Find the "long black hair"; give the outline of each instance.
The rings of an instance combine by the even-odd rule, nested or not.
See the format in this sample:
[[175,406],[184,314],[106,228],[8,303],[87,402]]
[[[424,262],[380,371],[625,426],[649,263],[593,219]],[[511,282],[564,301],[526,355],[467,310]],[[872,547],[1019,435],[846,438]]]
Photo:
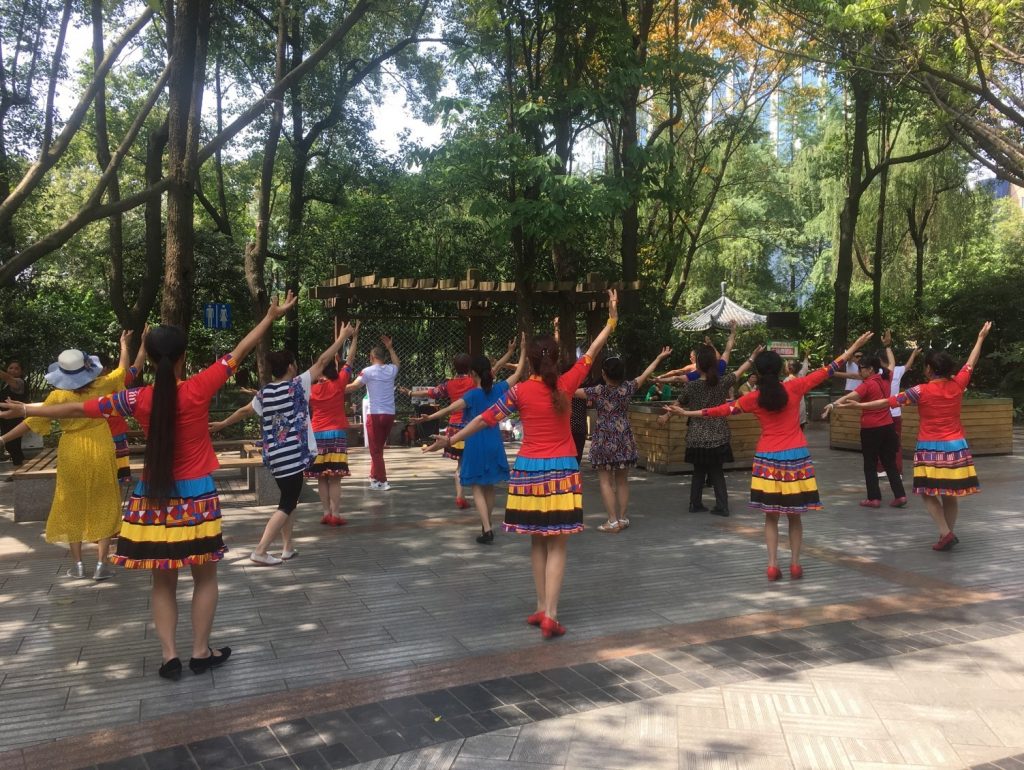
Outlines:
[[185,333],[177,326],[160,325],[150,330],[145,340],[145,349],[155,368],[152,403],[145,454],[144,478],[149,496],[164,506],[174,490],[174,465],[177,419],[177,383],[175,367],[184,355],[186,344]]
[[761,351],[754,360],[754,367],[758,377],[758,405],[768,411],[780,411],[787,405],[789,398],[788,393],[780,380],[783,363],[779,354],[774,351]]
[[533,373],[540,377],[551,392],[552,403],[556,412],[561,413],[568,407],[566,395],[558,389],[559,367],[559,348],[552,336],[548,335],[539,335],[530,341],[527,348],[527,357]]
[[492,368],[490,360],[485,356],[481,355],[477,355],[472,358],[471,365],[472,371],[479,377],[481,389],[486,393],[490,393],[494,380]]
[[713,348],[704,344],[698,346],[696,354],[696,363],[697,369],[705,375],[707,385],[712,386],[717,385],[719,380],[718,373],[718,359]]

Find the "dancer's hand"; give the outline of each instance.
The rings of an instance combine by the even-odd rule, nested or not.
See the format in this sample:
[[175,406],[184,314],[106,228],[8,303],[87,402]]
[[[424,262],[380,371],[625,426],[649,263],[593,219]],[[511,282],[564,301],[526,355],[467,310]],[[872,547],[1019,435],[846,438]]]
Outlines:
[[882,341],[883,347],[892,347],[892,336],[891,329],[886,329],[882,336]]
[[275,295],[267,312],[267,316],[272,320],[276,320],[283,317],[296,306],[298,298],[292,290],[288,290],[286,294],[284,302],[282,303],[279,295]]
[[436,436],[433,444],[422,447],[421,451],[424,453],[436,452],[444,448],[449,445],[447,437],[441,436]]
[[617,290],[613,289],[608,289],[608,302],[609,320],[618,320],[618,299]]
[[21,419],[27,416],[27,408],[24,403],[6,399],[0,407],[0,419]]
[[225,426],[223,421],[217,421],[209,423],[209,431],[211,434],[216,433],[222,430]]
[[668,357],[672,354],[673,350],[670,346],[664,346],[661,351],[657,356],[657,360],[660,361]]
[[988,335],[992,327],[992,321],[986,321],[981,328],[978,334],[978,339],[984,340]]
[[390,351],[393,346],[393,340],[391,336],[386,335],[382,334],[380,338],[381,343]]

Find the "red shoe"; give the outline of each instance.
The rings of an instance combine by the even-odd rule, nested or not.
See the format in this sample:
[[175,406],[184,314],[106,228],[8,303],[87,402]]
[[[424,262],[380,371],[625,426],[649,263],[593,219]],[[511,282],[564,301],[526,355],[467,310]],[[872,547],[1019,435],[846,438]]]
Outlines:
[[526,621],[528,625],[535,626],[541,626],[543,622],[546,617],[545,612],[542,610],[529,615]]
[[951,550],[957,541],[956,535],[951,531],[942,536],[932,547],[933,550],[938,551],[947,551]]
[[564,635],[566,632],[566,628],[555,620],[549,617],[545,616],[541,623],[542,636],[545,638],[550,638]]
[[776,581],[780,579],[782,575],[781,569],[777,566],[769,566],[766,571],[766,575],[769,581]]
[[800,580],[803,576],[803,569],[801,565],[795,564],[791,564],[789,569],[790,573],[791,580]]
[[322,525],[333,526],[334,515],[328,514],[324,514],[320,522]]
[[343,526],[348,524],[348,520],[340,516],[334,516],[332,524],[334,526]]
[[903,497],[896,498],[889,503],[890,507],[899,508],[905,508],[908,502],[908,498],[905,496]]
[[470,508],[470,503],[463,497],[457,497],[455,502],[458,509],[466,509]]
[[878,509],[881,505],[881,500],[873,500],[867,499],[862,501],[858,504],[862,507]]

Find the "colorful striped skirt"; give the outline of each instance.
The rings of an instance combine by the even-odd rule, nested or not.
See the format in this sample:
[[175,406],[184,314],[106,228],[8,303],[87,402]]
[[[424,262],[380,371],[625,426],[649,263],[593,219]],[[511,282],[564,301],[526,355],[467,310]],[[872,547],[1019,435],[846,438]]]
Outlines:
[[547,535],[575,534],[583,531],[582,506],[582,486],[578,463],[573,455],[569,457],[537,459],[518,457],[511,473],[503,530],[518,534]]
[[347,451],[347,431],[342,430],[314,432],[317,448],[317,453],[312,463],[304,474],[306,478],[333,477],[341,478],[350,476]]
[[979,482],[971,453],[965,438],[948,441],[918,441],[914,455],[913,492],[918,495],[935,496],[966,496],[979,492]]
[[175,569],[220,560],[227,549],[222,538],[219,498],[212,477],[207,477],[177,482],[174,494],[163,508],[157,501],[148,497],[143,482],[139,482],[129,498],[124,511],[115,554],[110,557],[113,563],[131,569]]
[[[461,460],[465,445],[462,441],[445,447],[442,454],[446,458],[456,460]],[[465,426],[458,423],[449,423],[445,431],[445,436],[449,438],[455,434]]]
[[752,468],[750,506],[769,514],[795,515],[822,508],[817,487],[814,469],[808,449],[804,447],[777,452],[760,452],[755,455]]
[[132,479],[130,467],[129,448],[127,434],[121,433],[112,437],[114,443],[118,482],[124,485],[130,484]]

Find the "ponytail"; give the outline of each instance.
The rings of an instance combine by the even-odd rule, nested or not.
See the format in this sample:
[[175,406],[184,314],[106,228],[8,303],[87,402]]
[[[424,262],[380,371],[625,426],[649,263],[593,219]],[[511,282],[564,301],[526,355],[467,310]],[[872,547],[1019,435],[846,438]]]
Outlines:
[[493,385],[494,380],[491,362],[485,356],[479,355],[473,357],[470,368],[478,377],[480,381],[480,387],[485,393],[489,394]]
[[782,360],[778,353],[771,351],[763,351],[754,359],[754,368],[758,375],[758,406],[768,411],[780,411],[788,404],[789,398],[788,392],[779,379],[782,368]]
[[160,506],[165,506],[175,489],[174,465],[177,419],[177,381],[174,368],[185,352],[185,335],[179,327],[162,325],[152,329],[146,338],[146,351],[155,366],[152,403],[145,455],[145,465],[143,475],[147,490],[147,496],[158,501]]
[[549,335],[542,335],[532,339],[528,346],[527,356],[533,371],[551,391],[552,405],[556,412],[563,413],[568,407],[566,395],[558,389],[559,368],[558,370],[559,349],[553,337]]

